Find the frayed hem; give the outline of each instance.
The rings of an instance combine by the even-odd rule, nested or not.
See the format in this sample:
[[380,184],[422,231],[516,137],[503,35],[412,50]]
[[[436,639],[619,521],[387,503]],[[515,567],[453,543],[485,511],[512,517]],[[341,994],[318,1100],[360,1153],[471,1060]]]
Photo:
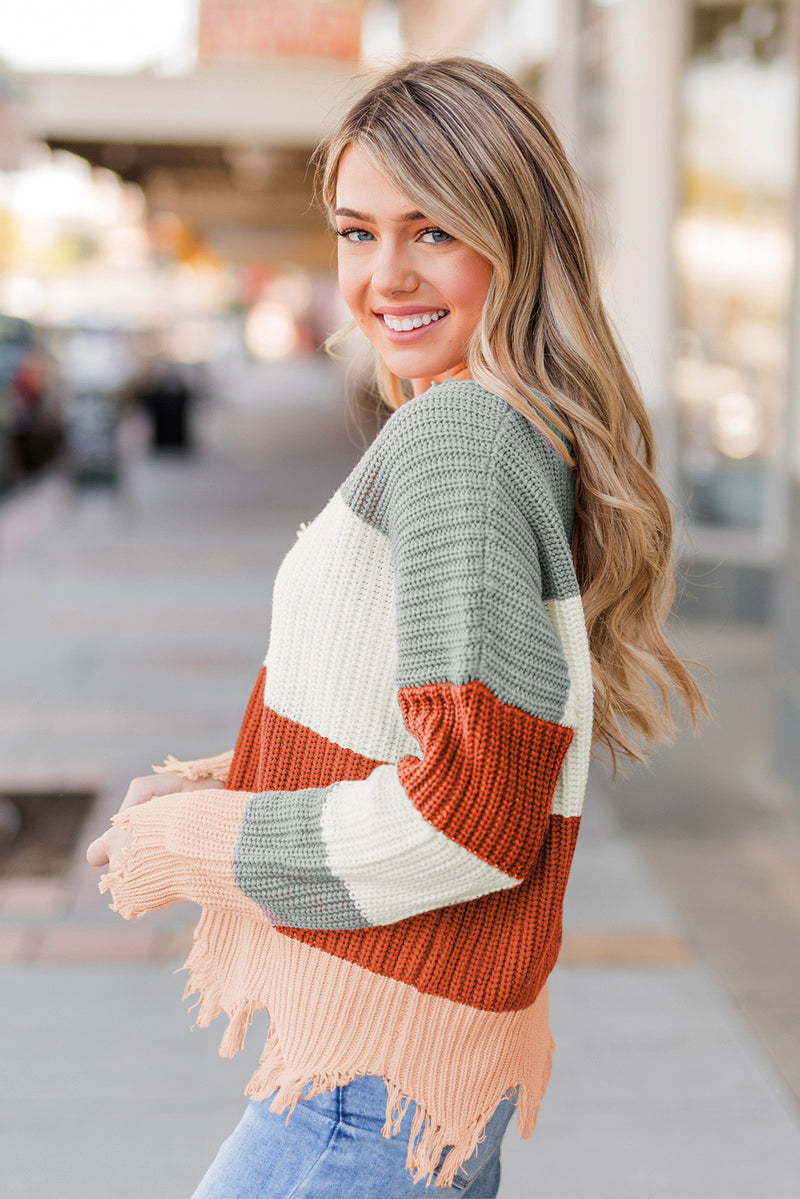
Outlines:
[[[306,947],[270,929],[272,951],[237,959],[240,929],[237,916],[219,913],[200,921],[185,967],[190,973],[183,998],[198,994],[196,1024],[204,1027],[223,1012],[229,1018],[218,1052],[230,1058],[240,1051],[255,1010],[269,1010],[271,1022],[260,1061],[244,1092],[256,1101],[270,1100],[270,1110],[289,1119],[299,1102],[366,1076],[381,1077],[387,1089],[384,1137],[399,1135],[410,1102],[416,1105],[409,1135],[406,1166],[415,1182],[442,1189],[452,1185],[460,1167],[476,1153],[495,1110],[504,1098],[516,1098],[518,1127],[523,1138],[531,1136],[551,1072],[554,1044],[547,1031],[547,995],[537,1015],[532,1008],[518,1013],[483,1013],[438,999]],[[456,1046],[462,1050],[467,1037],[475,1048],[460,1068],[454,1066]],[[368,1026],[356,1020],[360,987],[370,1012]],[[486,1060],[486,1041],[504,1046],[500,1059]],[[373,1031],[395,1027],[391,1041]]]

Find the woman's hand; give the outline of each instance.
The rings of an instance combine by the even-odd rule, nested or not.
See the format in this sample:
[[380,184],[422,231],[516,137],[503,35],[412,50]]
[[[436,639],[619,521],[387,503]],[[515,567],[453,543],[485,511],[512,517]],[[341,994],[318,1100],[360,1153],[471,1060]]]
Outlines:
[[[224,787],[224,783],[216,779],[206,778],[191,780],[178,773],[169,772],[138,777],[132,780],[121,805],[119,811],[147,802],[153,798],[185,791],[218,789]],[[112,871],[121,864],[122,851],[130,845],[131,835],[128,830],[112,827],[91,843],[87,850],[86,857],[89,864],[96,867],[108,866]]]
[[192,780],[177,772],[164,772],[135,778],[131,782],[119,810],[120,812],[126,809],[148,801],[155,797],[187,791],[223,788],[225,783],[210,777]]
[[129,830],[112,827],[88,846],[86,857],[89,864],[96,867],[108,866],[109,871],[115,871],[122,863],[123,851],[130,846],[132,838]]

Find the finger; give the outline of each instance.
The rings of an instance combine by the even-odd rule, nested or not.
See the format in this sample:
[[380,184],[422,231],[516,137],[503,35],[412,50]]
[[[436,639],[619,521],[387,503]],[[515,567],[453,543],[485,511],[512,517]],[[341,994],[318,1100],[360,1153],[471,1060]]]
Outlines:
[[121,804],[119,810],[121,812],[131,807],[147,801],[153,795],[144,787],[145,779],[135,779],[131,783]]
[[119,812],[146,802],[155,797],[177,792],[187,788],[187,781],[181,776],[175,773],[167,772],[135,778],[130,785],[120,807]]
[[86,852],[86,857],[87,861],[91,866],[100,867],[109,864],[109,855],[105,843],[105,833],[89,845]]

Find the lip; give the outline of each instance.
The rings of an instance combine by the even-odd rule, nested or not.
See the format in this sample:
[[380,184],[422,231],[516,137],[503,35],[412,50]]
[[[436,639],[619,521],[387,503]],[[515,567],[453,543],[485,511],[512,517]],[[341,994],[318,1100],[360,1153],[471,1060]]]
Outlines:
[[417,308],[393,309],[385,308],[375,313],[385,337],[391,342],[397,345],[406,345],[422,339],[433,332],[440,326],[445,323],[449,315],[449,310],[446,311],[444,316],[412,330],[395,330],[390,328],[383,319],[384,314],[394,317],[420,316],[441,311],[441,308]]
[[384,307],[374,310],[376,314],[380,316],[387,315],[395,317],[402,317],[428,314],[429,315],[442,310],[443,305],[439,305],[420,308],[417,306],[393,307]]

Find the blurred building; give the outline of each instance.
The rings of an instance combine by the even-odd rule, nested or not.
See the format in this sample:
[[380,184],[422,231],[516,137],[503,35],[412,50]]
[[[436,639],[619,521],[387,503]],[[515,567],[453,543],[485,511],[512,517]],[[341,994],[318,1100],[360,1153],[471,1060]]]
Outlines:
[[602,258],[607,302],[634,365],[658,434],[664,483],[684,514],[678,538],[688,578],[680,603],[686,615],[776,622],[775,692],[776,766],[785,779],[800,792],[800,645],[796,617],[800,600],[800,306],[798,302],[798,57],[800,53],[800,1],[732,3],[727,0],[446,0],[406,0],[399,25],[407,45],[423,54],[455,50],[488,58],[509,69],[549,107],[596,205],[596,234]]
[[[798,140],[797,49],[800,0],[740,4],[711,0],[300,0],[198,0],[196,65],[181,73],[26,75],[26,119],[32,134],[140,185],[162,238],[191,236],[217,256],[275,271],[329,269],[332,251],[321,213],[313,204],[309,156],[328,118],[351,94],[363,60],[379,65],[406,51],[423,55],[457,51],[487,58],[510,70],[549,107],[595,203],[594,209],[608,302],[630,353],[659,434],[665,481],[690,518],[682,534],[685,554],[701,563],[723,563],[730,573],[723,591],[731,615],[765,616],[771,602],[771,577],[787,546],[790,476],[800,472],[800,425],[790,403],[793,341]],[[716,601],[704,591],[695,606]]]
[[[548,106],[597,206],[597,235],[604,267],[607,298],[635,366],[661,438],[663,467],[672,491],[688,511],[685,551],[698,559],[771,570],[787,546],[789,474],[800,470],[800,429],[790,403],[793,341],[798,143],[797,55],[800,6],[796,1],[742,4],[719,0],[443,0],[433,5],[407,0],[399,26],[408,46],[422,53],[458,50],[498,62],[520,78]],[[766,610],[765,592],[738,582],[741,611]]]
[[309,0],[199,0],[196,61],[192,69],[175,73],[146,71],[130,74],[27,73],[25,80],[30,131],[53,147],[68,150],[141,186],[152,212],[170,212],[182,220],[219,256],[249,262],[330,265],[330,248],[321,215],[311,207],[311,180],[307,162],[329,112],[339,104],[359,64],[362,0],[319,3]]
[[308,157],[328,119],[351,95],[362,67],[387,65],[401,54],[467,53],[503,65],[548,107],[588,189],[609,309],[633,362],[657,431],[664,483],[684,514],[678,537],[690,580],[681,601],[688,615],[780,622],[779,738],[786,777],[800,780],[800,755],[794,734],[800,718],[800,645],[794,618],[800,584],[791,501],[800,477],[800,306],[798,302],[798,55],[800,47],[800,0],[731,3],[727,0],[197,0],[196,59],[188,71],[123,74],[25,74],[25,122],[31,134],[139,185],[168,249],[187,236],[212,255],[253,269],[249,300],[262,303],[258,337],[278,337],[279,312],[266,284],[278,277],[297,303],[303,279],[327,273],[333,255],[322,217],[313,206]]

